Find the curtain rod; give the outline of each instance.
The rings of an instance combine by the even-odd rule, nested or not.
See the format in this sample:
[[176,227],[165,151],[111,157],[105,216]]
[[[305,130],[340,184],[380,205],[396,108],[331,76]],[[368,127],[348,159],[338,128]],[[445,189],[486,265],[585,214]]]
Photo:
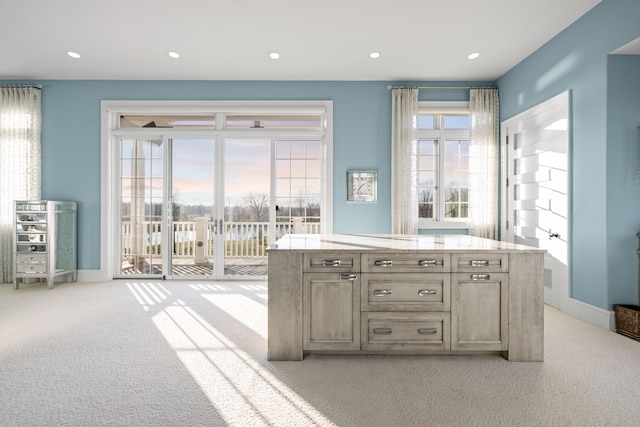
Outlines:
[[42,89],[42,85],[40,84],[0,84],[0,87],[16,87],[27,88],[31,87],[39,89]]
[[430,89],[444,89],[442,90],[457,89],[465,90],[474,89],[489,88],[493,88],[498,89],[494,86],[396,86],[388,85],[386,89],[405,88]]

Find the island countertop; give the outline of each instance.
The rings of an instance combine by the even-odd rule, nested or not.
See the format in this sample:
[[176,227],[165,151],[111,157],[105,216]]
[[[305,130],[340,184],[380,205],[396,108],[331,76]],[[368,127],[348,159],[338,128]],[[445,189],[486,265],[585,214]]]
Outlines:
[[381,251],[390,252],[431,251],[444,251],[449,252],[462,251],[469,252],[478,251],[483,252],[487,251],[514,252],[520,253],[529,252],[545,252],[545,250],[529,246],[464,235],[404,235],[382,234],[287,234],[268,247],[266,251],[307,251],[311,250],[372,252]]

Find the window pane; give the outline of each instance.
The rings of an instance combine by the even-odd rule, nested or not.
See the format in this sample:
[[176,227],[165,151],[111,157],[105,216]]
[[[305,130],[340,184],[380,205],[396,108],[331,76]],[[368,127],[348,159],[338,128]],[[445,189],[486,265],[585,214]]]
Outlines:
[[276,158],[280,159],[285,158],[289,158],[290,156],[290,142],[288,141],[279,140],[277,141],[276,142]]
[[420,171],[418,177],[418,185],[421,187],[430,186],[434,186],[435,182],[434,176],[434,172],[424,171]]
[[313,128],[320,129],[322,123],[320,115],[305,116],[289,115],[230,115],[226,117],[226,128],[278,128],[282,129],[301,128]]
[[452,115],[450,116],[444,116],[444,129],[470,129],[470,115]]
[[437,143],[433,140],[419,140],[418,143],[418,154],[421,155],[434,155],[435,151],[435,143]]
[[280,197],[289,197],[290,195],[290,180],[288,179],[277,179],[276,182],[276,194]]
[[434,129],[435,127],[435,117],[431,115],[420,115],[418,116],[417,125],[418,129]]
[[305,157],[306,149],[306,142],[304,141],[291,141],[291,158],[302,159],[306,158]]
[[286,198],[280,198],[276,199],[276,216],[279,217],[285,217],[288,222],[288,218],[290,215],[290,199]]
[[427,170],[431,171],[435,170],[435,158],[432,156],[419,156],[418,161],[418,169],[421,171]]
[[306,144],[306,158],[309,159],[313,158],[314,159],[320,159],[321,157],[321,145],[320,141],[307,141]]
[[279,178],[288,178],[291,176],[290,171],[290,162],[287,160],[276,160],[276,177]]
[[122,115],[120,118],[120,128],[178,128],[201,127],[215,127],[215,115],[209,115],[195,116],[193,115]]
[[305,196],[308,197],[314,197],[319,198],[321,193],[321,183],[320,179],[307,179],[306,182],[306,191]]
[[305,161],[303,160],[291,160],[290,165],[291,163],[291,176],[295,178],[304,178],[305,176]]
[[433,213],[434,212],[433,207],[433,203],[419,203],[419,218],[423,218],[432,219],[434,218]]
[[321,163],[319,159],[313,159],[311,160],[307,160],[306,163],[306,177],[309,178],[320,178],[321,176]]

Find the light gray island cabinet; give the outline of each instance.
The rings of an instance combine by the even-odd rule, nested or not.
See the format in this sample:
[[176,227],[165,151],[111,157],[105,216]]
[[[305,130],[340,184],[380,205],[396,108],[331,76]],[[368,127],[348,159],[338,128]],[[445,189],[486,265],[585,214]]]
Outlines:
[[352,354],[460,354],[497,353],[512,361],[543,361],[543,250],[526,246],[461,235],[286,235],[268,248],[268,360],[302,360],[307,353]]

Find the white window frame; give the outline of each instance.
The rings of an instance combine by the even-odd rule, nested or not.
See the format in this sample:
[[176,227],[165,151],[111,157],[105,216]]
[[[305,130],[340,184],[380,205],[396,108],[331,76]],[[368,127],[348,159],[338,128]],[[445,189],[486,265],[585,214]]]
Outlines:
[[[445,169],[445,158],[444,154],[445,146],[443,142],[447,139],[470,139],[470,130],[464,129],[417,129],[418,140],[437,140],[436,148],[438,161],[436,175],[436,185],[438,189],[435,195],[434,206],[434,214],[435,218],[418,218],[418,229],[438,230],[449,229],[456,230],[469,229],[469,219],[460,219],[444,218],[444,191],[440,190],[444,188],[446,172]],[[434,101],[422,101],[418,103],[419,111],[418,115],[445,115],[470,114],[469,107],[469,102],[463,101],[440,102]]]
[[317,136],[321,134],[324,142],[321,203],[323,215],[321,225],[323,233],[333,233],[333,101],[145,101],[121,101],[101,101],[101,236],[100,252],[101,266],[95,280],[110,280],[116,270],[114,239],[119,226],[116,220],[118,216],[113,201],[117,194],[114,162],[117,161],[114,148],[116,139],[123,135],[132,136],[158,136],[158,128],[120,128],[120,115],[192,115],[211,114],[216,116],[216,128],[196,128],[162,129],[162,137],[170,137],[174,134],[204,137],[229,137],[246,135],[247,129],[224,129],[225,115],[244,115],[319,114],[323,116],[322,129],[251,129],[251,135],[271,138],[291,136],[292,139],[308,136]]

